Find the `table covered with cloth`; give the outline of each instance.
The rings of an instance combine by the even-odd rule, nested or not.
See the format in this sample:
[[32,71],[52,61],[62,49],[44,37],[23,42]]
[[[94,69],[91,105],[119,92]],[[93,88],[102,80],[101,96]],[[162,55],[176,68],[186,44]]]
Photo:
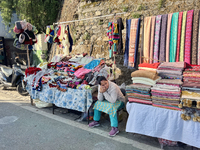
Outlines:
[[181,111],[159,108],[148,105],[141,104],[135,103],[127,103],[126,109],[129,114],[129,115],[126,126],[126,132],[136,133],[153,137],[161,138],[173,141],[177,141],[185,143],[192,146],[200,148],[200,133],[199,135],[200,127],[200,123],[198,122],[194,122],[191,120],[189,121],[185,121],[181,119]]
[[45,83],[42,87],[42,91],[33,90],[31,86],[32,85],[28,85],[27,84],[26,89],[29,93],[32,99],[40,99],[41,101],[54,104],[59,107],[75,110],[82,112],[87,112],[92,103],[92,90],[83,90],[68,88],[66,92],[63,92],[59,90],[56,88],[51,88],[46,84]]

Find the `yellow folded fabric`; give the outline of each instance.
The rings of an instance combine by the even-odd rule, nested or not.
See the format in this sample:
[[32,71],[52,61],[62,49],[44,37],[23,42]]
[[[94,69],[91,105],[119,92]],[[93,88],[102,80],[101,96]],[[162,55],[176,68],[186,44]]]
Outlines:
[[154,80],[156,80],[160,77],[157,75],[158,74],[150,71],[144,70],[138,70],[136,71],[135,71],[131,73],[131,77],[141,77],[148,78]]

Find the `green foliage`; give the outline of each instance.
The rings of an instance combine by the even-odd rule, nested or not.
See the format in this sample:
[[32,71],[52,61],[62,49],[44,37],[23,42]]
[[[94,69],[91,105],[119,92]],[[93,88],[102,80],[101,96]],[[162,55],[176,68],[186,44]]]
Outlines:
[[158,7],[158,9],[161,9],[163,7],[164,1],[165,0],[159,0]]
[[103,20],[99,20],[98,23],[98,25],[103,25],[104,24]]
[[124,12],[128,12],[128,6],[123,6],[123,10]]
[[141,16],[141,14],[135,13],[133,13],[132,16],[134,18],[140,18]]
[[138,11],[145,10],[145,6],[142,4],[140,4],[139,8],[138,6]]
[[32,24],[37,28],[39,32],[45,32],[45,29],[47,25],[50,25],[54,23],[52,22],[55,22],[60,8],[61,0],[0,0],[0,3],[1,15],[3,19],[4,24],[7,25],[11,22],[11,19],[13,11],[17,11],[16,12],[20,20],[24,20],[25,19]]
[[87,32],[86,31],[83,37],[84,40],[90,40],[91,37],[89,33]]
[[1,0],[0,2],[1,16],[3,19],[3,23],[7,26],[9,26],[9,24],[11,21],[13,10],[14,10],[13,5],[13,0],[8,0],[10,1],[6,0]]

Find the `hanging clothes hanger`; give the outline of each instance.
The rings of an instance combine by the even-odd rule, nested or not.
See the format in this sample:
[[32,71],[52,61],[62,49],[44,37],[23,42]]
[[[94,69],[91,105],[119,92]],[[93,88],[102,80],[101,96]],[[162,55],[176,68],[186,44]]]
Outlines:
[[120,16],[115,16],[114,19],[114,21],[112,22],[117,23],[117,19],[122,17]]

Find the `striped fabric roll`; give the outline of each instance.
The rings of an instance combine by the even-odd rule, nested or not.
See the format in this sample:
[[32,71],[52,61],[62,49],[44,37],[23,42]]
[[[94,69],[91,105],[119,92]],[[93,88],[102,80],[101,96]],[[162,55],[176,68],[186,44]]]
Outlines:
[[134,62],[134,66],[133,67],[135,68],[137,64],[137,59],[138,61],[137,57],[138,59],[138,50],[139,46],[140,32],[140,26],[141,18],[138,19],[137,27],[136,36],[135,49],[135,53]]
[[166,59],[166,38],[167,24],[168,15],[166,14],[164,15],[162,15],[162,20],[161,18],[162,22],[161,29],[160,44],[159,61],[160,60],[161,61],[165,61]]
[[138,19],[132,19],[131,21],[130,34],[129,49],[129,67],[134,67],[134,63],[135,49],[136,35],[137,29]]
[[189,64],[191,63],[190,59],[191,53],[190,54],[191,50],[191,42],[192,28],[193,18],[193,14],[194,10],[191,10],[187,12],[187,16],[186,27],[185,44],[185,50],[184,61]]
[[182,22],[181,37],[180,49],[180,53],[179,56],[180,54],[179,61],[182,62],[184,61],[184,55],[185,41],[185,33],[186,23],[187,11],[184,11],[183,14]]
[[160,42],[159,44],[160,36],[160,31],[161,19],[161,15],[157,15],[159,16],[156,16],[156,22],[155,33],[155,37],[154,41],[155,39],[154,46],[154,63],[157,63],[159,59],[158,57],[159,51],[159,46]]
[[197,51],[198,45],[197,47],[198,41],[198,37],[199,21],[199,12],[200,12],[199,10],[195,10],[194,12],[193,27],[192,40],[192,44],[191,59],[191,64],[196,65],[197,63]]
[[144,55],[143,63],[149,63],[149,59],[150,55],[149,57],[150,51],[150,36],[151,22],[151,17],[145,17],[144,20],[144,44],[143,57]]
[[183,12],[179,12],[179,16],[178,25],[178,31],[177,44],[177,49],[176,52],[177,50],[176,57],[176,62],[179,62],[180,46],[181,34],[182,22]]
[[200,18],[199,20],[199,28],[198,41],[198,65],[200,65]]
[[169,62],[169,55],[170,41],[170,37],[171,25],[172,15],[174,14],[170,13],[172,14],[168,14],[168,20],[167,27],[167,31],[166,44],[166,62]]
[[170,62],[175,62],[176,52],[177,40],[178,26],[178,22],[179,12],[175,12],[177,13],[173,13],[172,18],[171,27],[170,42]]
[[151,35],[150,48],[150,64],[154,63],[153,62],[153,58],[154,48],[154,36],[155,26],[156,16],[152,16],[151,19],[152,26],[151,27]]
[[129,46],[130,32],[131,20],[129,19],[130,20],[126,20],[126,41],[125,46],[124,61],[124,66],[128,67],[129,52]]

